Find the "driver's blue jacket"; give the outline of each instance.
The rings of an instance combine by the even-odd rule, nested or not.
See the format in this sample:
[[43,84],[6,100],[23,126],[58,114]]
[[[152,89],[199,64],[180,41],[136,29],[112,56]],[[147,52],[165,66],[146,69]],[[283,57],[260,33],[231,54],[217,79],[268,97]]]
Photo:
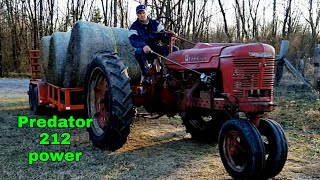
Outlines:
[[128,36],[132,46],[135,48],[142,48],[147,45],[151,47],[158,43],[158,41],[160,41],[164,42],[168,41],[168,36],[165,34],[158,34],[154,32],[160,32],[164,31],[164,28],[160,22],[149,18],[148,20],[149,20],[148,24],[143,24],[137,19],[130,27]]

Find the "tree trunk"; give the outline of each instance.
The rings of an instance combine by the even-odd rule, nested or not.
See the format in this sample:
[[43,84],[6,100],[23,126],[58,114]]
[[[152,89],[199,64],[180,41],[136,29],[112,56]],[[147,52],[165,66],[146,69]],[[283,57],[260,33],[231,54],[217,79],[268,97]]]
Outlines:
[[39,36],[40,38],[43,37],[43,19],[44,21],[43,12],[43,0],[39,0],[39,7],[40,5],[39,14]]
[[229,34],[227,22],[226,17],[225,11],[221,2],[221,0],[218,0],[220,8],[223,18],[224,23],[224,27],[225,33],[227,37],[229,42],[233,41],[231,39],[231,35]]
[[49,28],[49,34],[52,34],[53,32],[54,26],[53,22],[54,10],[54,0],[50,0],[48,1],[49,13],[49,17],[50,21]]
[[316,18],[314,23],[313,16],[314,16],[313,13],[314,8],[313,7],[313,0],[309,0],[309,7],[308,9],[309,13],[309,17],[310,18],[306,19],[310,26],[311,30],[311,43],[310,41],[311,46],[310,51],[307,53],[312,54],[312,48],[314,48],[317,42],[317,29],[319,25],[320,17],[320,2],[317,2],[316,13]]
[[114,19],[113,26],[116,27],[117,27],[117,8],[118,4],[117,6],[118,1],[117,3],[118,0],[114,0],[114,4],[113,13]]
[[[107,26],[108,26],[108,4],[109,0],[103,0],[101,0],[103,12],[104,18],[104,25]],[[104,1],[105,1],[105,5],[104,2]]]
[[277,34],[277,17],[276,8],[276,4],[277,0],[273,0],[273,12],[272,27],[272,36],[273,44],[271,45],[275,45],[276,38]]
[[241,39],[243,40],[245,36],[246,40],[248,40],[249,36],[248,38],[248,34],[246,28],[246,22],[244,8],[244,0],[243,3],[243,8],[241,12],[241,8],[238,0],[235,0],[237,9],[238,9],[238,14],[239,14],[242,26],[242,35]]
[[[195,33],[196,31],[196,22],[195,24],[196,20],[196,0],[193,0],[193,12],[192,27],[192,33]],[[193,36],[193,40],[195,40],[195,36]]]
[[240,41],[241,39],[241,33],[240,20],[238,19],[240,19],[238,14],[237,11],[237,7],[235,6],[233,6],[235,11],[236,22],[237,36],[236,37],[237,41]]
[[38,49],[38,44],[37,46],[38,38],[38,33],[37,18],[37,5],[36,7],[37,2],[38,1],[34,0],[34,10],[33,25],[33,45],[34,43],[33,49]]
[[[291,4],[292,0],[288,0],[288,6],[285,11],[285,16],[283,25],[282,30],[282,37],[286,39],[288,38],[288,32],[286,30],[286,27],[288,23],[289,17],[290,15],[291,17]],[[288,31],[289,29],[289,28],[287,29]]]

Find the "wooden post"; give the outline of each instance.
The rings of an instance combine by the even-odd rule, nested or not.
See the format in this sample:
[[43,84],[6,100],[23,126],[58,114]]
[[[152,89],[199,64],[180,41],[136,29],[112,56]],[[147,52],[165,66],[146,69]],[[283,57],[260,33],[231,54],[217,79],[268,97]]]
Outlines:
[[318,44],[316,48],[315,47],[313,55],[314,69],[314,88],[319,91],[320,91],[320,44]]
[[283,74],[284,60],[283,60],[286,56],[289,46],[289,41],[287,40],[282,40],[280,49],[280,53],[278,57],[276,59],[276,64],[275,81],[275,86],[278,86],[282,77]]
[[296,62],[296,68],[303,77],[305,77],[305,76],[304,72],[305,74],[306,61],[303,56],[302,52],[300,51],[298,51],[297,54],[297,58],[295,64]]

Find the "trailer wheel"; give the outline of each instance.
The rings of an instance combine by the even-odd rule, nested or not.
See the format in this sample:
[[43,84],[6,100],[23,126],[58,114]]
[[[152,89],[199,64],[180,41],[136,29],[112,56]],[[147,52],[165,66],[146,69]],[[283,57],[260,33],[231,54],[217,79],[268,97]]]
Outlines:
[[259,125],[259,129],[261,136],[265,137],[264,140],[265,149],[266,153],[266,162],[264,171],[264,175],[266,178],[270,178],[274,177],[280,173],[284,166],[287,158],[288,148],[287,142],[284,131],[282,128],[276,121],[268,119],[261,119]]
[[33,92],[33,104],[32,106],[34,114],[38,115],[42,113],[43,107],[39,106],[39,100],[38,91],[38,87],[34,87]]
[[235,120],[230,120],[225,123],[222,128],[219,135],[219,152],[224,166],[226,170],[233,178],[238,179],[258,179],[261,175],[264,168],[265,160],[265,151],[263,142],[259,133],[255,126],[248,121],[243,119],[233,119]]
[[189,112],[184,112],[186,113],[182,116],[183,124],[186,128],[186,132],[191,134],[192,138],[193,139],[202,142],[217,142],[219,134],[219,132],[224,122],[225,121],[223,116],[219,115],[215,116],[213,116],[218,118],[213,118],[212,114],[207,116],[207,117],[202,116],[197,110],[192,110]]
[[29,89],[28,93],[29,99],[29,109],[32,110],[33,110],[33,106],[34,102],[33,103],[34,99],[33,101],[34,97],[34,93],[32,85],[29,85]]
[[130,126],[134,114],[132,100],[130,84],[130,79],[127,73],[127,68],[118,57],[108,52],[99,52],[93,59],[93,60],[88,67],[86,74],[85,87],[85,106],[88,117],[93,118],[93,121],[88,129],[90,138],[95,146],[102,149],[106,149],[114,151],[122,147],[127,140],[127,136],[130,134]]

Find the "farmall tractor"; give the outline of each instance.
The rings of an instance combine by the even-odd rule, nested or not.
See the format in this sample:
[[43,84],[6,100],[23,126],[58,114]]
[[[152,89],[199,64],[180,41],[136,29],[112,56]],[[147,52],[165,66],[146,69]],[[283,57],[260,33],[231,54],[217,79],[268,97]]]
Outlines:
[[[84,57],[93,57],[85,60],[83,84],[74,85],[84,91],[84,109],[89,117],[94,119],[89,130],[90,138],[95,146],[103,149],[116,150],[124,145],[130,132],[130,126],[134,117],[137,113],[137,107],[143,107],[149,113],[160,116],[165,115],[169,116],[180,115],[187,132],[191,134],[193,139],[201,141],[217,141],[219,145],[219,151],[224,167],[233,178],[240,179],[263,179],[273,177],[280,173],[286,161],[288,149],[285,134],[282,128],[276,121],[265,118],[266,113],[274,110],[273,95],[275,50],[272,46],[261,43],[242,44],[202,43],[196,43],[193,48],[172,52],[166,57],[157,54],[157,65],[150,67],[151,84],[140,84],[140,73],[132,73],[132,69],[140,69],[133,56],[127,56],[133,52],[127,37],[127,30],[118,28],[109,28],[87,22],[80,22],[76,24],[71,33],[70,41],[67,45],[66,62],[65,79],[68,79],[70,68],[71,58],[83,53]],[[55,93],[49,92],[40,92],[35,93],[40,96],[32,99],[43,99],[33,105],[37,107],[47,99],[42,94],[50,96]],[[111,39],[107,45],[101,47],[109,46],[109,50],[103,50],[97,51],[99,45],[98,41],[102,42],[104,36]],[[63,81],[64,92],[73,87]],[[44,83],[34,82],[30,86],[42,87]],[[82,49],[81,45],[84,41],[89,48]],[[62,107],[72,111],[72,107]],[[54,40],[52,35],[50,49]],[[172,40],[168,45],[172,47]],[[46,82],[50,86],[56,86]],[[79,63],[74,64],[80,67]],[[83,61],[81,56],[79,61]]]

